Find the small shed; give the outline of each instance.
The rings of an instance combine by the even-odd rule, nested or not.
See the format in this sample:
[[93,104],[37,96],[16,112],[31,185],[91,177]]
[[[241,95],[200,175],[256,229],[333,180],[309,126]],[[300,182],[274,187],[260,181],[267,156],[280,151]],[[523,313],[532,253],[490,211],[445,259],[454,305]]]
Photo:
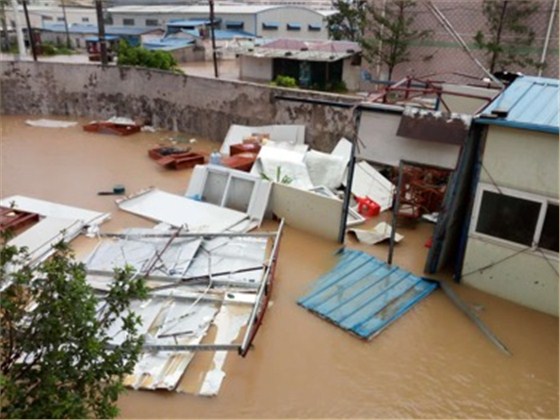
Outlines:
[[427,265],[430,271],[441,265],[443,259],[455,259],[455,277],[468,285],[528,307],[557,316],[559,312],[559,275],[558,271],[559,237],[559,81],[555,79],[532,77],[519,77],[475,117],[467,144],[459,160],[454,189],[451,188],[444,214],[445,226],[436,227],[435,239]]
[[327,89],[343,85],[349,90],[355,90],[359,89],[361,57],[361,49],[357,43],[345,41],[304,41],[293,39],[278,39],[240,54],[240,80],[263,82],[270,82],[280,75],[293,77],[300,87],[319,89]]

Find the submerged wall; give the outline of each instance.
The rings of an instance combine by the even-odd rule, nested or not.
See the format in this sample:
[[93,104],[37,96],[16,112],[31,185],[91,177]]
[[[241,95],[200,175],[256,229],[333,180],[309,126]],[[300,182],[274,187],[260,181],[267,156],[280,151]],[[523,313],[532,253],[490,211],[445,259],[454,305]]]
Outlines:
[[98,65],[33,62],[3,62],[0,76],[1,96],[0,112],[6,114],[58,115],[87,117],[101,119],[116,116],[142,119],[147,123],[159,128],[182,131],[221,142],[231,124],[252,125],[287,124],[306,124],[306,142],[316,149],[330,152],[341,136],[354,137],[351,110],[328,106],[276,100],[275,95],[280,93],[301,97],[332,101],[352,102],[356,99],[351,97],[296,90],[288,90],[243,82],[219,80],[171,73],[163,71],[128,67],[109,66],[104,68]]

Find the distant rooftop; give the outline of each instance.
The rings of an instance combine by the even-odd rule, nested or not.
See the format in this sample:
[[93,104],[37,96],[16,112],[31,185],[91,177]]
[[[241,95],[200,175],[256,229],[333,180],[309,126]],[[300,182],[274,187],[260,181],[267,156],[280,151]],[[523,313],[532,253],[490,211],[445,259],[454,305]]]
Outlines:
[[[105,29],[106,34],[111,35],[141,35],[162,30],[159,28],[148,28],[126,27],[107,25],[106,24]],[[97,25],[91,24],[70,24],[68,28],[69,33],[80,34],[98,34],[98,29]],[[65,32],[65,27],[64,23],[56,23],[50,24],[44,23],[42,29],[46,31],[57,32]]]
[[[162,14],[178,13],[193,14],[209,14],[209,5],[128,5],[126,6],[119,6],[107,8],[109,13],[139,13]],[[307,7],[291,5],[253,5],[241,4],[237,5],[225,4],[215,4],[214,10],[216,14],[235,14],[239,15],[248,14],[256,14],[273,9],[288,8],[292,9],[303,8],[307,9],[324,16],[332,15],[332,11],[318,11]]]
[[559,102],[560,84],[559,80],[550,78],[534,77],[523,76],[518,78],[489,104],[479,115],[475,121],[480,124],[497,125],[559,134]]
[[245,52],[241,55],[256,57],[279,58],[284,58],[296,60],[331,62],[337,61],[351,56],[362,51],[357,43],[346,41],[306,41],[290,39],[278,39],[254,48],[254,50]]

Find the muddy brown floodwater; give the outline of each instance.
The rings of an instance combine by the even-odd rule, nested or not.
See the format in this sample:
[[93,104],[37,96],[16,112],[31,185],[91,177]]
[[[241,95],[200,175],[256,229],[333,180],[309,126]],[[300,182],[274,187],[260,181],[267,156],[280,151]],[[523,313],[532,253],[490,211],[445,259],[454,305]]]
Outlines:
[[[226,377],[218,397],[205,398],[171,392],[129,391],[119,399],[122,418],[261,418],[265,417],[408,418],[559,418],[559,341],[558,318],[540,313],[460,285],[452,284],[461,297],[479,310],[478,314],[514,354],[505,357],[438,289],[370,342],[363,342],[296,305],[296,300],[305,293],[315,279],[333,266],[338,245],[288,227],[282,240],[272,304],[247,358],[230,355],[225,366]],[[151,185],[173,193],[184,193],[191,170],[165,171],[147,157],[147,149],[177,134],[168,132],[142,133],[124,138],[83,132],[80,126],[67,129],[34,128],[24,125],[24,116],[2,116],[1,163],[1,197],[19,194],[112,213],[112,219],[101,228],[105,231],[114,231],[126,226],[152,226],[151,222],[118,210],[112,197],[97,196],[97,191],[110,189],[115,184],[125,184],[128,193]],[[427,249],[423,245],[430,235],[431,225],[421,223],[414,227],[398,230],[406,237],[395,249],[394,263],[420,275]],[[386,259],[387,245],[363,247],[350,238],[346,246],[363,250]],[[73,243],[79,255],[90,248],[92,239],[80,238]],[[220,145],[200,140],[192,147],[208,152]],[[186,139],[197,136],[181,134]]]

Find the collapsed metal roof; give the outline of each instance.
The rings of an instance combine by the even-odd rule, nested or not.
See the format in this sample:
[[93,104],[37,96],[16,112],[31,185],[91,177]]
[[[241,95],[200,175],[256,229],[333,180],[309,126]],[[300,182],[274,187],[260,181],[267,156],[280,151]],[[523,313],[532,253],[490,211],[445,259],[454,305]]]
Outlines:
[[413,306],[437,288],[436,283],[425,280],[395,266],[388,265],[374,257],[359,251],[345,250],[338,264],[334,269],[317,280],[311,292],[297,301],[300,305],[361,338],[369,339],[378,334],[391,323],[400,317]]

